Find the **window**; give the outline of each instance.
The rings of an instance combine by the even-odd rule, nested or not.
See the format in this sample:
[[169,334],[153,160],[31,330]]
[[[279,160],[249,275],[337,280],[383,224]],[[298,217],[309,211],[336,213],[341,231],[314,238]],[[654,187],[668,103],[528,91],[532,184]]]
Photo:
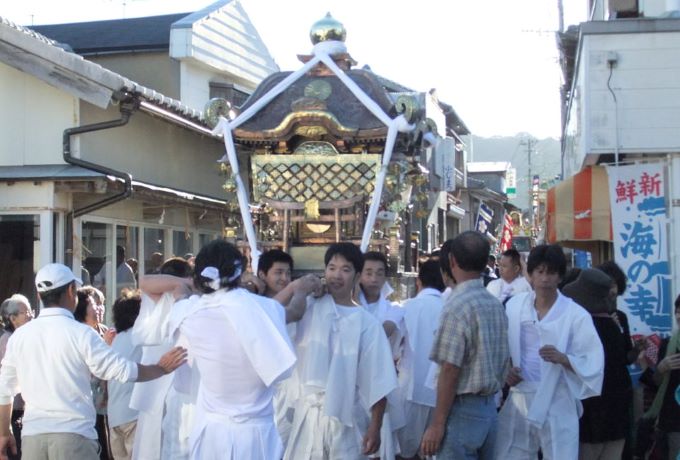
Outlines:
[[191,232],[179,231],[174,230],[173,233],[173,255],[179,257],[183,257],[189,253],[193,253],[193,242],[192,238],[193,234]]
[[111,286],[110,277],[111,270],[106,268],[111,266],[115,257],[112,246],[113,225],[96,222],[82,222],[82,280],[85,285],[93,285],[102,291],[108,300],[115,296],[113,288],[107,293],[107,286]]
[[221,98],[225,99],[231,103],[232,107],[239,107],[243,105],[249,96],[247,92],[237,89],[233,84],[210,82],[210,98]]
[[[119,271],[125,271],[121,274],[129,278],[129,271],[134,275],[135,283],[138,281],[139,240],[139,228],[137,227],[116,225],[116,247],[118,252],[122,247],[123,254],[123,260],[119,262]],[[122,280],[118,280],[118,284],[120,284]],[[127,267],[122,266],[126,263]]]
[[165,230],[156,228],[144,228],[144,270],[146,274],[158,274],[160,267],[166,258],[165,255]]

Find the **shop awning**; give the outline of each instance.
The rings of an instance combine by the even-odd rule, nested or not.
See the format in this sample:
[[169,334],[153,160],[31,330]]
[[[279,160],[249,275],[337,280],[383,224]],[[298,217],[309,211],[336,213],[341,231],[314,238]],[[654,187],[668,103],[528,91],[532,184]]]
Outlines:
[[608,176],[605,168],[600,166],[590,166],[547,191],[546,227],[546,240],[551,243],[562,243],[569,247],[569,242],[603,241],[612,241],[612,234]]

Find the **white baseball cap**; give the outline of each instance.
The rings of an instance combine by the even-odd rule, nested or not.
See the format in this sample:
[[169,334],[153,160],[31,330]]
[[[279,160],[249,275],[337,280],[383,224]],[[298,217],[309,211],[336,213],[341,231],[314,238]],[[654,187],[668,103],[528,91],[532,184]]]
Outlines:
[[82,286],[82,281],[74,275],[70,268],[60,263],[52,263],[41,268],[36,275],[35,281],[37,290],[40,293],[44,293],[67,285],[73,281],[75,281],[78,286]]

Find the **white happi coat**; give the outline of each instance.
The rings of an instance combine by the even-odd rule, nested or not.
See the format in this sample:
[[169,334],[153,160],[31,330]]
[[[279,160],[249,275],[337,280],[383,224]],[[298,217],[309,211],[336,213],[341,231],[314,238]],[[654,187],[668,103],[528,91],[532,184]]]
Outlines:
[[[522,382],[511,389],[510,396],[499,414],[496,458],[500,460],[515,458],[510,452],[521,450],[533,450],[529,443],[535,442],[529,432],[536,433],[540,438],[540,445],[544,447],[544,457],[553,460],[574,460],[578,458],[579,420],[582,413],[581,399],[600,395],[603,380],[604,364],[603,348],[589,313],[570,299],[558,293],[556,302],[542,319],[536,322],[541,346],[552,345],[568,356],[573,372],[560,365],[540,360],[540,382]],[[518,367],[521,360],[521,322],[526,321],[535,321],[535,293],[530,292],[512,297],[506,305],[506,312],[509,321],[508,332],[510,353],[513,365]]]
[[191,437],[191,458],[203,460],[221,459],[232,460],[264,460],[279,459],[284,451],[275,426],[272,402],[274,384],[289,375],[296,360],[285,327],[285,314],[282,307],[274,301],[254,295],[243,289],[228,290],[222,290],[203,296],[197,303],[193,312],[180,324],[180,332],[188,339],[190,353],[200,375],[194,424]]
[[419,292],[416,297],[405,302],[403,306],[404,314],[405,341],[401,358],[399,362],[399,392],[402,405],[403,403],[406,424],[397,432],[402,456],[409,458],[417,454],[422,436],[429,422],[432,410],[436,402],[436,391],[425,384],[432,363],[429,358],[443,305],[441,292],[431,288],[425,288]]
[[[397,389],[397,379],[388,342],[381,324],[363,308],[337,306],[329,294],[321,298],[310,300],[305,315],[297,325],[296,348],[298,363],[291,378],[295,400],[293,426],[284,458],[290,460],[302,460],[317,459],[320,443],[343,444],[330,446],[332,450],[346,453],[336,458],[351,459],[361,458],[361,441],[369,425],[371,407]],[[388,452],[383,458],[395,458],[391,431],[381,433],[381,453]],[[390,422],[386,411],[382,427]]]
[[[152,381],[135,383],[130,400],[130,407],[139,411],[139,414],[132,456],[132,460],[159,460],[161,456],[161,427],[165,397],[172,381],[174,375],[168,374]],[[133,345],[142,347],[142,355],[141,364],[149,365],[156,364],[162,355],[172,348],[172,343],[167,340],[167,320],[171,309],[176,302],[172,293],[164,293],[157,303],[147,295],[142,292],[140,312],[131,331],[131,338]]]
[[507,283],[504,279],[500,278],[491,281],[486,287],[488,291],[502,302],[503,302],[508,298],[524,292],[528,292],[532,290],[531,286],[524,276],[520,275],[514,279],[511,283]]

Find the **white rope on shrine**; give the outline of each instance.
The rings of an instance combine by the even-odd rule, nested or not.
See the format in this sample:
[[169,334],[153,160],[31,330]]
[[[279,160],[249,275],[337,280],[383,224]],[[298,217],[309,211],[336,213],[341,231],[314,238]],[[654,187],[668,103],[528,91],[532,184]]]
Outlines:
[[236,182],[236,191],[247,240],[251,250],[251,265],[253,272],[257,274],[257,268],[260,252],[257,246],[257,240],[251,214],[249,210],[249,203],[245,186],[239,172],[239,166],[232,134],[233,130],[248,120],[292,84],[309,71],[319,62],[323,62],[366,107],[373,114],[388,127],[388,132],[382,164],[377,176],[372,200],[367,217],[362,237],[361,247],[362,253],[367,250],[370,239],[377,215],[388,165],[390,161],[398,132],[406,132],[411,130],[415,127],[409,124],[402,114],[393,119],[388,116],[376,102],[372,99],[350,78],[337,65],[332,59],[330,55],[345,47],[342,42],[319,42],[313,49],[314,57],[299,69],[287,76],[231,122],[222,116],[213,131],[213,135],[223,135],[226,153],[218,162],[229,162]]
[[251,251],[251,266],[253,273],[257,273],[259,258],[261,253],[257,247],[257,239],[254,226],[249,208],[249,202],[245,185],[241,177],[239,165],[232,133],[234,129],[249,119],[283,91],[319,62],[319,58],[315,57],[298,70],[284,79],[231,122],[224,117],[220,117],[218,124],[213,130],[213,135],[223,135],[226,153],[218,162],[229,162],[236,182],[236,192],[247,241]]
[[321,54],[321,61],[335,73],[336,75],[345,85],[366,107],[370,111],[382,122],[388,126],[388,131],[385,148],[383,155],[381,167],[377,176],[373,194],[373,198],[367,216],[362,236],[362,240],[360,246],[361,252],[366,252],[372,235],[372,230],[376,220],[383,188],[388,166],[392,155],[398,132],[406,132],[414,129],[414,126],[409,124],[402,114],[393,119],[388,116],[376,102],[372,99],[350,78],[339,68],[329,55],[325,54]]

